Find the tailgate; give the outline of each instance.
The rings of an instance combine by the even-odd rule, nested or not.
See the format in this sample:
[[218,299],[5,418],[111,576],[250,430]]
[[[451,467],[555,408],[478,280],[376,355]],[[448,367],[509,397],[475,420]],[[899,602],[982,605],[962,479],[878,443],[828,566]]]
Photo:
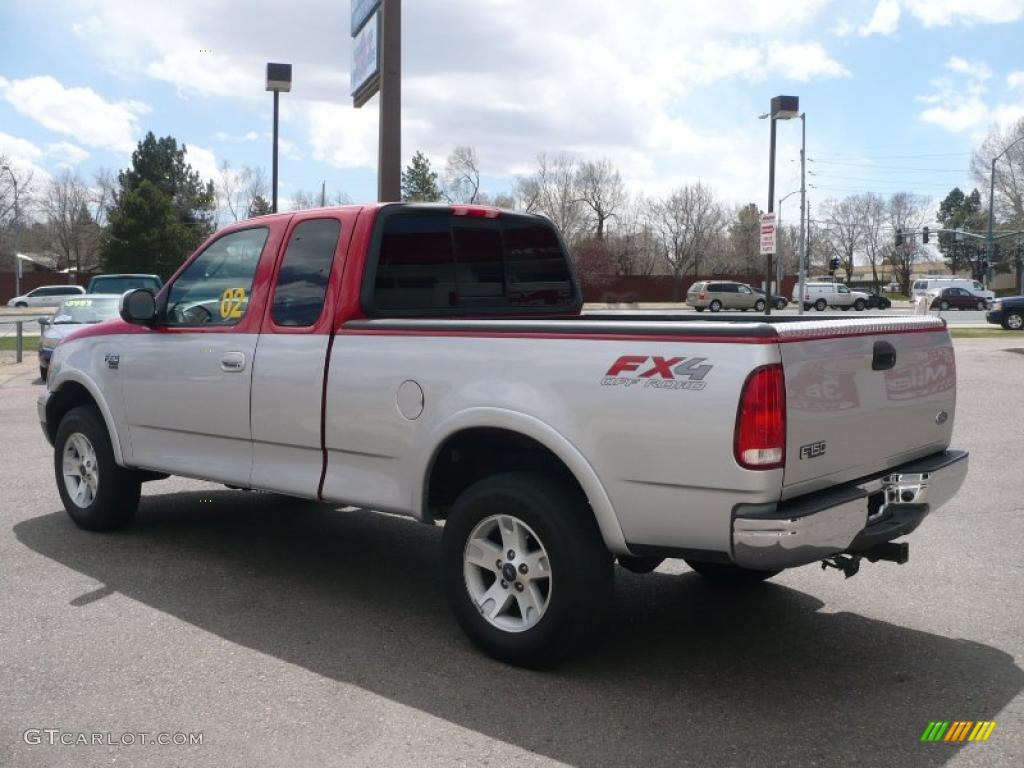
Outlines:
[[787,416],[786,461],[783,498],[869,475],[949,447],[955,406],[955,362],[951,339],[942,320],[928,317],[905,318],[798,322],[777,325],[786,384]]

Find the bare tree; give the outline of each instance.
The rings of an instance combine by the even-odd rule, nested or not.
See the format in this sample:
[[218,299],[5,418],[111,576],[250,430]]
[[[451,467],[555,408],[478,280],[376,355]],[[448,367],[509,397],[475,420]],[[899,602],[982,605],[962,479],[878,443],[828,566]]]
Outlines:
[[114,204],[119,186],[117,176],[109,168],[101,168],[94,172],[91,200],[91,208],[93,220],[102,228],[106,225],[108,209]]
[[442,194],[449,203],[460,203],[473,204],[477,203],[480,190],[480,175],[478,158],[474,149],[469,146],[458,146],[448,157],[444,173]]
[[41,204],[49,234],[50,245],[59,257],[58,266],[66,266],[80,272],[96,265],[99,242],[99,230],[89,209],[93,196],[92,192],[77,174],[66,170],[48,182]]
[[1024,117],[1004,132],[996,127],[989,134],[982,144],[973,154],[971,162],[971,172],[978,184],[988,191],[992,172],[991,159],[1006,151],[996,164],[995,183],[995,209],[997,218],[1012,225],[1024,225],[1024,141],[1007,150],[1013,142],[1024,138]]
[[749,203],[737,208],[728,229],[728,235],[731,247],[729,256],[719,261],[718,266],[722,272],[742,272],[746,274],[756,275],[762,264],[760,256],[760,212],[756,203]]
[[585,210],[576,185],[577,175],[577,165],[575,159],[564,153],[550,158],[542,152],[537,159],[538,167],[534,174],[516,181],[516,195],[520,201],[520,208],[528,212],[541,213],[551,220],[571,245],[581,241],[585,226]]
[[[892,195],[887,206],[889,225],[893,231],[919,230],[929,219],[930,202],[927,198],[906,192],[900,192]],[[899,282],[903,293],[908,295],[915,261],[921,247],[915,238],[906,238],[902,245],[892,247],[888,254],[888,260],[893,269],[895,280]]]
[[263,168],[243,166],[238,170],[233,169],[228,160],[224,159],[218,168],[218,176],[215,186],[218,210],[223,211],[234,221],[250,217],[254,200],[258,198],[267,198],[268,188]]
[[652,202],[649,209],[652,222],[661,239],[662,255],[675,279],[674,298],[678,299],[681,277],[692,266],[695,274],[699,273],[701,255],[723,231],[725,220],[722,208],[710,187],[699,181],[679,188],[664,198]]
[[291,199],[291,210],[294,211],[310,209],[319,207],[319,192],[315,193],[300,189],[295,192]]
[[855,255],[862,245],[865,222],[864,200],[861,195],[853,195],[840,200],[827,200],[823,205],[823,212],[827,228],[829,245],[833,256],[838,257],[841,265],[847,275],[847,280],[851,280],[854,269]]
[[602,241],[605,237],[606,222],[615,217],[627,198],[625,187],[618,171],[607,158],[596,161],[586,161],[581,164],[576,176],[576,186],[579,198],[589,210],[596,238]]
[[9,228],[13,222],[15,202],[15,183],[17,187],[17,196],[20,217],[24,217],[34,204],[35,185],[33,172],[20,169],[16,164],[11,164],[10,158],[5,155],[0,155],[0,167],[6,166],[11,172],[0,171],[0,227]]
[[885,261],[889,254],[888,250],[892,237],[888,227],[888,213],[885,200],[877,194],[867,193],[861,197],[863,216],[862,250],[872,270],[872,281],[874,290],[878,291],[880,286],[878,269]]

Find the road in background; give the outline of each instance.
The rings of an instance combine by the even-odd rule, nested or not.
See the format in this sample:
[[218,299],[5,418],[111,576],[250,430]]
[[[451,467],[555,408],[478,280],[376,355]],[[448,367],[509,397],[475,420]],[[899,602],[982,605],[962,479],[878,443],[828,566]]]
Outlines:
[[[790,571],[751,591],[710,588],[682,564],[668,563],[646,577],[617,570],[618,586],[609,635],[593,655],[546,673],[516,669],[487,660],[471,648],[449,614],[436,578],[441,529],[393,517],[326,507],[179,478],[147,484],[136,526],[115,534],[90,534],[74,527],[61,507],[54,483],[51,450],[40,434],[34,406],[39,387],[25,374],[0,389],[0,462],[5,480],[0,502],[0,766],[168,765],[535,766],[1016,766],[1024,761],[1024,570],[1021,565],[1024,519],[1019,417],[1024,411],[1024,353],[1024,334],[1001,339],[956,341],[959,394],[954,446],[972,451],[971,471],[960,494],[912,535],[909,564],[866,564],[852,580],[813,565]],[[203,732],[202,746],[56,746],[26,744],[22,733],[29,728],[106,733]],[[933,719],[998,721],[986,743],[921,743],[921,733]]]

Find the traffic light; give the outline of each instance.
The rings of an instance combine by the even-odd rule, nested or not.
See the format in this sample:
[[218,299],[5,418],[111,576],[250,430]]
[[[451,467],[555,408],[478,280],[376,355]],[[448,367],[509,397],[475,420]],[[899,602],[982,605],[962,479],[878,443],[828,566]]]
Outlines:
[[895,235],[895,245],[898,247],[903,244],[903,234],[901,231],[897,231]]
[[830,276],[834,276],[835,272],[839,269],[841,263],[839,257],[833,257],[830,261],[830,267],[829,272]]
[[922,230],[922,240],[926,245],[929,241],[929,229],[926,225]]

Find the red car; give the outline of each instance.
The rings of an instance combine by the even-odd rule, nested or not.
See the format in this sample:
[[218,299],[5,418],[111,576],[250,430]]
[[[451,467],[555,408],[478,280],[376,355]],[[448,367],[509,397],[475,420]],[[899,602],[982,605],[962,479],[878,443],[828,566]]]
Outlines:
[[984,311],[988,308],[987,300],[971,293],[967,289],[956,287],[949,287],[941,290],[935,297],[930,305],[931,309],[947,310],[951,309]]

